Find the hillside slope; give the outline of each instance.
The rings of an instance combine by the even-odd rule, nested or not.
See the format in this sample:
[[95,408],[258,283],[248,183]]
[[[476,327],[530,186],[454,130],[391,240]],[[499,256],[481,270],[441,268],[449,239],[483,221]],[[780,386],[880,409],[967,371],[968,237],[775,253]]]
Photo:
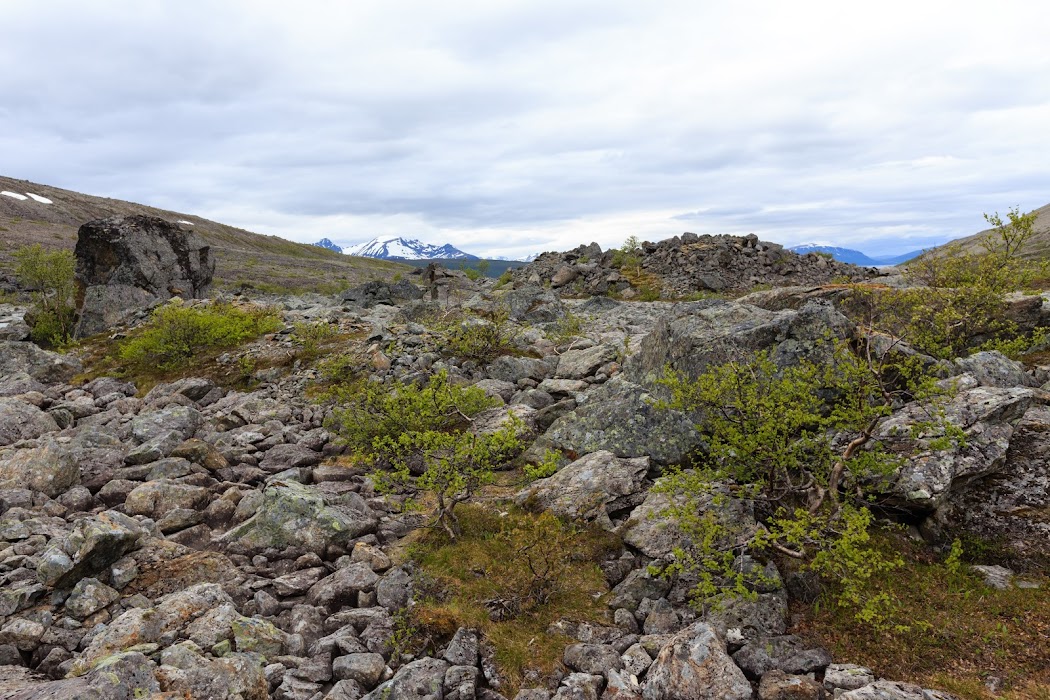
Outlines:
[[[148,215],[189,223],[212,247],[217,259],[216,284],[227,289],[249,284],[259,289],[329,292],[374,278],[389,279],[398,272],[407,273],[412,267],[388,261],[348,256],[313,245],[297,243],[274,236],[261,235],[189,214],[169,211],[131,202],[93,196],[23,180],[0,177],[0,191],[23,195],[25,199],[0,194],[0,287],[11,286],[13,268],[12,253],[20,247],[37,243],[49,248],[74,248],[78,227],[89,220],[111,216]],[[38,199],[51,200],[47,204]]]
[[[1035,233],[1030,241],[1021,251],[1023,257],[1033,259],[1050,259],[1050,203],[1035,210],[1036,220],[1033,229]],[[973,250],[979,247],[979,241],[992,230],[986,229],[977,233],[951,241],[941,246],[932,249],[925,254],[935,254],[948,247],[961,246],[963,250]],[[1004,220],[1008,220],[1005,212],[1000,212]]]

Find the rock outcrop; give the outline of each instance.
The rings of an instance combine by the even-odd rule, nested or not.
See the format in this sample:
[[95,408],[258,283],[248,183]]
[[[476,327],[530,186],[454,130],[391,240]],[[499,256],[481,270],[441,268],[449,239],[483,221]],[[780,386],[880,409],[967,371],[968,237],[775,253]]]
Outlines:
[[128,321],[137,313],[176,296],[197,299],[206,296],[216,267],[209,248],[197,235],[163,219],[145,216],[115,217],[89,222],[80,227],[76,247],[76,302],[79,315],[77,334],[82,338]]

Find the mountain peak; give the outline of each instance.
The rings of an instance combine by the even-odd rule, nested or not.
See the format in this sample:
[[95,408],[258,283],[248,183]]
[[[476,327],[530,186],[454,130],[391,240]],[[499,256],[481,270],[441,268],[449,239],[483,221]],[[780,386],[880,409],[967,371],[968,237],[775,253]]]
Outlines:
[[343,249],[328,238],[326,237],[319,241],[313,244],[313,245],[337,252],[342,253]]
[[428,244],[415,239],[409,239],[399,236],[381,236],[364,243],[348,248],[344,252],[349,255],[387,259],[416,260],[443,259],[476,260],[477,256],[471,255],[456,248],[450,244],[438,245]]

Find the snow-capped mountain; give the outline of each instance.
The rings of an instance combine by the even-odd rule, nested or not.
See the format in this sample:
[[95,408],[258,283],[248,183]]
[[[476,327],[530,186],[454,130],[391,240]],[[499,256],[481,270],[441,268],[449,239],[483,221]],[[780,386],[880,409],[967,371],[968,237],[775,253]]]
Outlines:
[[340,246],[336,244],[326,237],[319,241],[313,244],[313,245],[331,250],[340,253],[344,252]]
[[869,256],[858,250],[819,244],[802,244],[788,248],[792,251],[801,254],[817,252],[830,254],[837,261],[863,266],[883,266],[900,264],[918,256],[923,251],[919,250],[895,256]]
[[475,260],[479,257],[463,252],[449,244],[438,246],[424,243],[418,240],[399,237],[381,237],[343,250],[348,255],[387,259],[398,259],[419,260],[442,259]]

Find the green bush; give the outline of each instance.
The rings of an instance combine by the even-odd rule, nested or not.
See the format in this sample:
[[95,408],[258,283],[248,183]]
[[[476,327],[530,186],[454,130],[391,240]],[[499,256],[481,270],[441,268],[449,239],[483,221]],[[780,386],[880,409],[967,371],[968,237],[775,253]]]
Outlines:
[[489,318],[478,318],[459,313],[447,314],[438,318],[432,318],[427,323],[439,338],[438,351],[447,357],[453,357],[488,362],[513,350],[511,326],[509,322],[509,312],[504,308],[500,308],[491,314]]
[[476,387],[461,387],[451,383],[446,372],[432,375],[426,385],[402,384],[387,386],[368,381],[360,383],[356,391],[344,393],[346,404],[335,411],[330,425],[352,450],[356,457],[374,463],[373,482],[382,491],[402,491],[413,495],[428,494],[436,500],[436,522],[454,539],[460,532],[454,508],[459,504],[471,499],[481,487],[491,482],[494,469],[521,450],[521,422],[513,419],[494,433],[476,434],[469,431],[474,416],[481,411],[500,404]]
[[879,423],[900,401],[921,400],[930,405],[930,423],[946,429],[947,442],[962,440],[960,433],[940,424],[934,405],[936,386],[910,363],[889,367],[886,357],[872,359],[838,343],[828,361],[779,369],[766,354],[710,368],[694,380],[669,371],[661,381],[672,397],[661,405],[696,413],[708,447],[692,469],[674,472],[657,487],[673,498],[668,513],[675,517],[694,545],[676,552],[676,561],[669,571],[688,571],[698,577],[694,600],[702,607],[728,593],[739,594],[747,589],[743,572],[732,569],[737,550],[724,548],[720,543],[739,540],[739,534],[713,516],[705,504],[732,496],[757,502],[762,526],[747,542],[737,544],[746,551],[790,557],[839,586],[838,602],[855,610],[857,620],[876,624],[885,618],[886,597],[866,594],[869,579],[897,563],[882,556],[869,545],[868,530],[872,517],[860,493],[897,469],[901,461],[874,437]]
[[72,341],[75,332],[76,312],[74,300],[75,280],[75,259],[71,250],[48,251],[38,244],[15,250],[15,274],[20,284],[32,291],[33,307],[26,320],[31,326],[31,337],[37,343],[53,347],[61,347]]
[[984,216],[993,227],[973,248],[963,248],[959,243],[922,256],[908,265],[906,275],[917,287],[881,290],[857,286],[847,307],[848,312],[869,326],[903,339],[920,352],[942,359],[952,359],[977,350],[996,349],[1014,357],[1045,340],[1046,330],[1038,329],[1031,335],[1021,334],[1018,325],[1008,314],[1004,294],[1027,288],[1036,278],[1045,274],[1045,264],[1022,258],[1021,251],[1034,235],[1035,213],[1021,214],[1016,208],[1009,211],[1006,223],[998,214]]
[[184,366],[201,352],[216,348],[233,347],[266,333],[278,330],[283,325],[275,312],[266,308],[243,309],[224,303],[190,307],[177,303],[170,303],[155,310],[149,323],[140,333],[123,343],[119,348],[119,358],[136,369],[170,371]]
[[303,321],[295,324],[291,340],[299,346],[299,356],[306,360],[312,360],[318,358],[321,344],[334,338],[338,335],[338,327],[326,322],[309,322]]
[[499,289],[509,284],[513,281],[513,273],[508,269],[502,273],[495,284],[494,289]]

